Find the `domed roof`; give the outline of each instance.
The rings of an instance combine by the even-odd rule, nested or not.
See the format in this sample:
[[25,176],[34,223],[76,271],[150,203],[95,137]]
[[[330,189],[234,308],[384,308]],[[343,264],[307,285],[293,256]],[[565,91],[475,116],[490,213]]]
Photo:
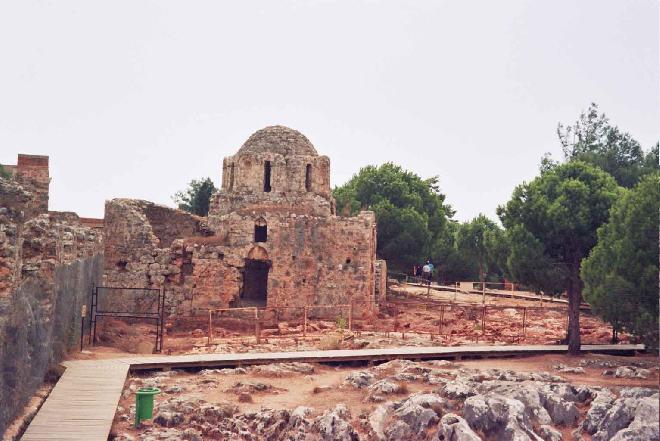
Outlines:
[[266,127],[252,134],[239,150],[237,154],[270,152],[280,154],[284,156],[296,155],[303,156],[316,156],[318,155],[312,143],[301,133],[293,129],[283,126],[276,125]]

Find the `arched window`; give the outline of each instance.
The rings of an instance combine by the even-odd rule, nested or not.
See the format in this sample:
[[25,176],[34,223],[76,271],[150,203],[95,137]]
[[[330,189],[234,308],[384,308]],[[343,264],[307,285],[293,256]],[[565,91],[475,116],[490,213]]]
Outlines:
[[270,192],[271,190],[271,162],[269,161],[265,161],[264,168],[264,192]]
[[229,189],[232,190],[233,190],[234,184],[234,179],[235,167],[234,163],[231,163],[230,168],[230,178]]
[[307,192],[310,192],[312,188],[312,168],[311,164],[307,164],[306,166],[305,177],[305,188]]
[[266,221],[262,216],[255,221],[254,232],[254,242],[260,243],[267,242],[267,225]]

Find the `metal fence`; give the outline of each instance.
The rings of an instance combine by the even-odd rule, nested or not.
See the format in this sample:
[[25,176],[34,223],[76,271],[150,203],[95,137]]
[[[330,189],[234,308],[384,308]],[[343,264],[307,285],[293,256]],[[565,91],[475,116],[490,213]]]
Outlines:
[[165,293],[162,289],[150,288],[133,288],[98,286],[93,289],[90,304],[90,319],[89,344],[94,345],[97,340],[97,323],[99,318],[108,317],[123,319],[133,319],[142,320],[154,323],[156,330],[155,352],[161,352],[163,347],[163,333],[165,301]]

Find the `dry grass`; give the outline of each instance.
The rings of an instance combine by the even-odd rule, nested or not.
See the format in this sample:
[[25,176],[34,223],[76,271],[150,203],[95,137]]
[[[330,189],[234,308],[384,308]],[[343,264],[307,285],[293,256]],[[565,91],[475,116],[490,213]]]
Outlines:
[[333,335],[326,335],[320,340],[319,345],[320,350],[337,350],[341,349],[342,340],[339,336]]

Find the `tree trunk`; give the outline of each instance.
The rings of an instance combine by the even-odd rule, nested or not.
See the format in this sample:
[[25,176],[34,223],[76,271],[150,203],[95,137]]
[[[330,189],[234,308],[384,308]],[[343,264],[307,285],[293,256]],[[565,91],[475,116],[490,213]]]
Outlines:
[[578,355],[580,352],[580,330],[579,319],[581,299],[581,281],[579,277],[579,270],[580,260],[578,258],[573,260],[569,268],[569,276],[567,293],[568,295],[568,333],[567,337],[568,343],[568,352],[572,355]]

